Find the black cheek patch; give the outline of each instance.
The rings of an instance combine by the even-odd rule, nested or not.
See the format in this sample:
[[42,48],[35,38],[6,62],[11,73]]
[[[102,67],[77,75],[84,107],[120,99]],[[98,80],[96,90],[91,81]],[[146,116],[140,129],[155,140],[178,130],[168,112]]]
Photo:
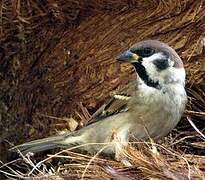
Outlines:
[[158,59],[153,62],[153,63],[157,68],[157,70],[161,71],[167,69],[169,67],[169,63],[168,59]]

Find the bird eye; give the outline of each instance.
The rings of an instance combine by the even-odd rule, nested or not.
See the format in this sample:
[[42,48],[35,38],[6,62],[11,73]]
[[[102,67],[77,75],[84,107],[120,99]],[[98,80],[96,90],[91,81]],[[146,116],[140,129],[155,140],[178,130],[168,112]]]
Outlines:
[[141,50],[141,56],[143,57],[147,57],[152,55],[153,53],[154,55],[154,50],[150,48],[145,48]]
[[148,57],[154,54],[155,50],[151,48],[147,47],[146,48],[134,49],[135,48],[131,49],[131,52],[136,53],[138,55],[142,57]]

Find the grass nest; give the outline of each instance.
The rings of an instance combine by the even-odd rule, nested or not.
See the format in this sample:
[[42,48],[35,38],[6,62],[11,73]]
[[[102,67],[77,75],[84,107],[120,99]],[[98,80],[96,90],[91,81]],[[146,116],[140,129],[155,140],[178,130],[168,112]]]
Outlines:
[[[204,139],[205,125],[205,56],[204,52],[205,36],[205,4],[203,0],[171,0],[167,1],[159,0],[69,0],[45,0],[39,1],[27,0],[23,1],[19,0],[12,1],[4,0],[0,3],[0,85],[0,157],[1,161],[0,174],[15,179],[19,178],[54,179],[145,179],[205,179],[205,143]],[[46,137],[59,131],[72,128],[70,122],[74,118],[78,126],[85,123],[89,116],[88,112],[92,114],[117,87],[123,86],[135,77],[132,67],[128,65],[119,66],[114,59],[116,55],[138,41],[144,39],[157,39],[167,43],[175,49],[182,58],[185,65],[187,77],[186,88],[189,100],[186,111],[180,123],[160,144],[152,141],[146,142],[133,141],[129,146],[124,149],[121,160],[117,162],[107,159],[99,154],[92,156],[84,155],[74,152],[69,149],[54,153],[46,158],[42,156],[40,158],[29,154],[14,160],[8,151],[11,144],[18,144],[29,140]]]

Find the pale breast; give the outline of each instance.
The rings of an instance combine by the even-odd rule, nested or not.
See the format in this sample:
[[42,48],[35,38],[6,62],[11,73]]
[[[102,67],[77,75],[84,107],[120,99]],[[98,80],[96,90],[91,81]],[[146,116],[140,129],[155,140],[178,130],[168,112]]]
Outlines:
[[[136,122],[135,123],[137,127],[140,124],[149,134],[149,136],[156,139],[166,135],[168,133],[176,126],[180,119],[185,107],[186,99],[186,94],[184,89],[181,93],[176,89],[172,89],[168,88],[160,90],[156,90],[153,88],[148,89],[146,86],[146,88],[139,90],[135,97],[130,102],[129,107],[131,107],[130,112],[131,119]],[[142,132],[138,133],[137,130],[135,133],[135,128],[132,128],[132,130],[136,136],[140,138],[144,138],[148,134]],[[181,91],[181,87],[180,90]]]

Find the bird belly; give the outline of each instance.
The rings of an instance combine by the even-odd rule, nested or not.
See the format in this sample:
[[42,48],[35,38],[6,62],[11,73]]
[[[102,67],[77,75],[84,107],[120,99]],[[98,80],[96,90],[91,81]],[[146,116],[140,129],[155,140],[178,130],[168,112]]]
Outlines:
[[[181,115],[182,103],[174,98],[172,100],[168,97],[164,97],[162,96],[167,96],[166,94],[164,95],[159,96],[155,96],[153,95],[147,102],[146,100],[140,103],[138,101],[138,105],[133,107],[132,113],[130,113],[132,117],[130,119],[135,122],[137,128],[135,131],[133,125],[132,131],[134,135],[138,138],[142,139],[146,139],[149,137],[156,139],[160,138],[166,135],[176,126],[180,119]],[[140,125],[143,130],[143,132],[138,130]]]
[[130,127],[128,121],[129,117],[129,113],[122,113],[108,117],[102,121],[90,125],[82,129],[82,132],[79,132],[79,134],[82,134],[81,140],[82,139],[85,145],[82,149],[87,151],[90,153],[96,153],[102,151],[107,154],[112,154],[116,152],[116,146],[119,146],[119,144],[124,145],[128,142],[129,131]]

